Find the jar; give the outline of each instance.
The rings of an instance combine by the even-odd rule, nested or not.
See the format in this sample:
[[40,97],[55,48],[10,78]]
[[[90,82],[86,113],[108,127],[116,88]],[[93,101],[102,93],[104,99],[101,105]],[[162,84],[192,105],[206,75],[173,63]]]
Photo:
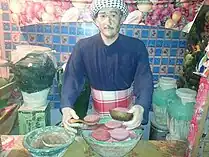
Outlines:
[[151,120],[150,134],[149,139],[150,140],[165,140],[167,135],[169,132],[168,128],[165,126],[161,126],[157,124],[154,118],[154,116]]
[[188,135],[190,123],[191,119],[192,121],[192,116],[193,116],[196,99],[195,100],[196,95],[196,91],[186,88],[180,88],[176,90],[176,97],[169,101],[168,112],[167,127],[168,125],[169,133],[170,133],[169,138],[171,140],[186,140]]
[[158,87],[154,90],[153,95],[153,108],[154,116],[155,120],[158,125],[165,126],[167,127],[167,112],[168,100],[172,99],[176,94],[176,87],[177,89],[176,81],[174,78],[166,77],[162,77],[159,79],[159,83],[155,86]]

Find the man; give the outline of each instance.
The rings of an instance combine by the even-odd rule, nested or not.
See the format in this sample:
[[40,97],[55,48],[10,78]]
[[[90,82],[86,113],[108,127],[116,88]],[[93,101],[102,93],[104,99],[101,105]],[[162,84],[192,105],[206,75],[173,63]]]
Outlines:
[[[93,101],[93,105],[94,109],[97,113],[104,114],[108,113],[109,109],[117,107],[125,107],[130,108],[129,112],[133,112],[134,116],[132,120],[124,123],[127,127],[127,129],[133,129],[142,124],[143,125],[147,124],[149,112],[151,105],[153,86],[152,73],[150,68],[147,49],[141,40],[119,34],[120,26],[125,19],[128,13],[127,7],[123,0],[93,0],[90,10],[92,17],[96,25],[99,29],[100,33],[88,38],[79,40],[74,48],[71,56],[67,63],[64,75],[62,94],[62,103],[63,123],[70,118],[78,119],[79,118],[73,109],[73,105],[83,88],[85,80],[85,76],[87,77],[91,86]],[[132,107],[132,102],[133,94],[135,97],[135,103]],[[143,118],[139,117],[143,114]]]

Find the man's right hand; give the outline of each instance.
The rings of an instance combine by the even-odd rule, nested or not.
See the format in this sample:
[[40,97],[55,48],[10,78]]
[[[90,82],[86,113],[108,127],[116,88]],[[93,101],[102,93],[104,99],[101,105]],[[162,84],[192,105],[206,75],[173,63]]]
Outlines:
[[74,119],[79,119],[78,115],[76,113],[73,109],[69,107],[66,107],[62,109],[63,116],[62,117],[62,123],[65,123],[69,120],[73,118]]
[[64,108],[62,110],[63,115],[62,118],[62,123],[65,129],[66,129],[70,132],[72,132],[76,134],[77,133],[77,129],[75,128],[83,127],[83,124],[79,123],[74,123],[70,124],[69,121],[69,120],[73,118],[74,119],[79,119],[78,115],[76,113],[72,108],[68,107]]

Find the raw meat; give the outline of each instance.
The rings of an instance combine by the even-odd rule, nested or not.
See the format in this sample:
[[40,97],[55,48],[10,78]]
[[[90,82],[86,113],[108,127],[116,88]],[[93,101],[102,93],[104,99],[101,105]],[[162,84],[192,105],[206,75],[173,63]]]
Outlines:
[[91,114],[93,115],[86,115],[88,116],[84,117],[84,121],[91,123],[95,123],[99,121],[100,120],[100,116],[96,114]]
[[132,139],[134,139],[138,137],[133,131],[129,131],[129,137]]
[[111,138],[106,142],[120,142],[118,140]]
[[99,141],[105,141],[109,140],[111,136],[110,137],[110,133],[106,130],[102,129],[97,129],[93,131],[91,135],[92,137]]
[[104,125],[106,124],[102,124],[99,128],[100,129],[109,130],[109,128]]
[[106,127],[111,129],[118,128],[122,126],[122,123],[120,122],[114,121],[112,120],[106,123],[105,124]]
[[116,128],[110,131],[109,132],[112,138],[113,138],[119,141],[122,141],[128,138],[129,136],[129,131],[123,128]]

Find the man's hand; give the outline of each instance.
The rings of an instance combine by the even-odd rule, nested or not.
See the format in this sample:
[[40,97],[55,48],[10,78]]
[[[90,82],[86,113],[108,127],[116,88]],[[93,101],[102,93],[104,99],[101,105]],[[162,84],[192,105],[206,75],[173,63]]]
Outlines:
[[135,105],[127,112],[132,113],[133,113],[133,119],[127,122],[124,122],[123,125],[124,125],[128,128],[125,129],[130,130],[131,130],[136,128],[140,126],[143,119],[144,108],[142,106],[138,105]]
[[69,107],[66,107],[62,109],[63,116],[62,117],[62,122],[64,123],[69,120],[73,118],[74,119],[79,119],[78,115],[76,113],[73,109]]
[[63,108],[62,111],[63,114],[62,119],[62,123],[65,129],[66,129],[70,132],[77,133],[77,129],[75,128],[81,127],[84,125],[80,123],[73,123],[71,124],[69,123],[70,119],[79,119],[78,115],[76,113],[72,108],[68,107],[65,108]]

